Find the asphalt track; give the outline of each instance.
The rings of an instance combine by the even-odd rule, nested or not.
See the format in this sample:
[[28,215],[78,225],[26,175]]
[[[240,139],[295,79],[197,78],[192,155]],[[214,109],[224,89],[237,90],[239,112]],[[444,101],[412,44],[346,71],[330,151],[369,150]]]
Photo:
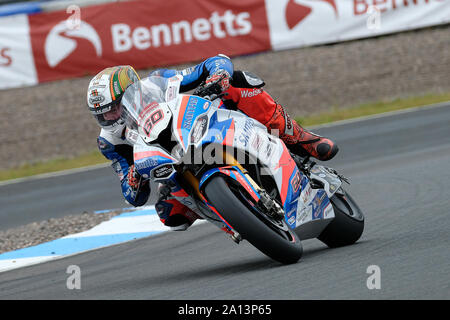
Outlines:
[[[283,266],[271,260],[245,242],[236,245],[214,226],[207,224],[195,225],[185,232],[170,232],[37,265],[0,273],[0,299],[245,299],[450,299],[450,221],[449,217],[450,197],[450,105],[321,128],[315,132],[334,138],[340,144],[340,154],[328,164],[350,178],[351,184],[348,189],[365,213],[366,227],[362,237],[355,245],[330,250],[316,239],[304,241],[304,255],[298,264]],[[83,194],[76,194],[77,184],[87,195],[86,208],[94,205],[89,195],[105,180],[105,169],[41,181],[40,190],[50,186],[50,190],[41,190],[40,201],[58,201],[69,206],[83,198]],[[78,265],[81,270],[81,290],[68,290],[66,286],[68,276],[66,272],[68,265]],[[381,272],[381,289],[368,290],[366,283],[368,278],[367,267],[377,265]],[[10,189],[27,191],[35,182],[29,182],[0,187],[1,193]],[[40,216],[37,202],[33,207],[33,198],[27,204],[25,196],[19,205],[35,208],[34,217]],[[111,195],[103,195],[102,199],[115,197],[118,191],[111,181]],[[31,218],[18,216],[15,223],[24,223]],[[99,207],[111,207],[111,204],[100,202]]]
[[111,167],[104,167],[93,170],[66,175],[49,176],[45,178],[28,180],[18,183],[0,185],[0,230],[5,230],[36,221],[40,221],[52,218],[62,217],[67,215],[106,209],[131,207],[124,202],[117,178]]

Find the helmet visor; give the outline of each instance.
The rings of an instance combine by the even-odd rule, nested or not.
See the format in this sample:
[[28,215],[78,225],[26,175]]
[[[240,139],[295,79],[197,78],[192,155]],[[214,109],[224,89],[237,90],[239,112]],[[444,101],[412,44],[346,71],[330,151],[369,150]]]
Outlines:
[[116,100],[108,106],[102,108],[103,113],[94,113],[94,116],[98,122],[102,127],[107,127],[112,125],[118,121],[120,119],[122,111],[122,107],[119,101]]

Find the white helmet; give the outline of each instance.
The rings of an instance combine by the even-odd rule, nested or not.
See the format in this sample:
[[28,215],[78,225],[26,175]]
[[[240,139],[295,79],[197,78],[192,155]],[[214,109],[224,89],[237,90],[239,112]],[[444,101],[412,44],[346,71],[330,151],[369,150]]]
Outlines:
[[135,82],[140,80],[139,76],[132,66],[116,66],[114,67],[106,68],[95,76],[90,82],[87,92],[87,104],[90,111],[96,119],[101,127],[107,130],[116,132],[123,130],[124,124],[120,117],[122,112],[120,104],[123,94],[127,87]]

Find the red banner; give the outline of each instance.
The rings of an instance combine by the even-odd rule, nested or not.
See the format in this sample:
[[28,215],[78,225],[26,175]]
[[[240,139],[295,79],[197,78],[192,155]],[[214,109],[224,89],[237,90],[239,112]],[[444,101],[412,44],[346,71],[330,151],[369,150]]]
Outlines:
[[46,81],[66,79],[96,73],[108,66],[129,64],[138,69],[194,62],[221,53],[234,56],[272,50],[274,51],[376,36],[396,32],[449,23],[450,11],[449,0],[222,0],[139,0],[82,7],[68,6],[68,12],[60,11],[0,18],[0,89],[30,85]]
[[63,11],[30,15],[29,20],[32,48],[39,82],[62,79],[96,73],[107,66],[129,64],[137,68],[168,65],[200,60],[221,53],[232,56],[271,50],[264,0],[249,0],[245,1],[231,0],[212,1],[192,0],[188,1],[178,0],[169,1],[132,1],[86,7],[81,9],[79,16],[75,17]]

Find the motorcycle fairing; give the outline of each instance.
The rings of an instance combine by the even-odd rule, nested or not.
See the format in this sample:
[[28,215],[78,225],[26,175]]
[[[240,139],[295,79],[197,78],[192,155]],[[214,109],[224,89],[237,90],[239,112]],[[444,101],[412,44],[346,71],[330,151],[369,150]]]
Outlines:
[[283,202],[284,207],[285,217],[287,223],[293,228],[295,228],[300,193],[302,188],[301,187],[301,180],[307,177],[302,176],[300,172],[296,166],[293,173],[291,176],[287,185],[288,190],[287,190],[284,203]]
[[239,112],[230,110],[218,109],[209,117],[210,129],[203,139],[202,143],[215,143],[239,149],[244,150],[254,159],[258,159],[264,166],[263,174],[268,174],[273,176],[279,190],[282,204],[286,213],[294,210],[297,206],[297,199],[300,193],[300,184],[301,174],[284,143],[267,133],[266,127],[254,119],[250,118]]
[[210,179],[213,176],[217,174],[221,174],[231,178],[238,182],[241,186],[242,185],[249,195],[257,202],[259,201],[260,197],[259,193],[254,188],[239,168],[235,166],[224,166],[226,167],[215,168],[210,170],[205,173],[200,181],[199,186],[200,190],[201,190],[206,181]]
[[208,112],[211,106],[211,101],[195,96],[179,95],[179,104],[178,102],[177,112],[174,113],[173,130],[176,134],[176,137],[185,151],[188,149],[190,142],[191,135],[195,124],[198,117]]
[[150,143],[158,138],[159,135],[167,126],[169,124],[172,117],[172,113],[170,108],[167,103],[157,103],[155,102],[148,105],[148,112],[146,108],[139,116],[140,128],[141,126],[144,134],[143,138],[145,142]]
[[[304,212],[309,210],[300,205],[298,199],[302,190],[301,186],[304,180],[302,176],[284,143],[280,140],[268,134],[266,127],[254,119],[248,117],[240,112],[218,108],[213,102],[196,96],[182,95],[175,96],[168,91],[176,91],[179,79],[168,80],[174,84],[174,89],[166,91],[166,100],[170,100],[168,105],[172,112],[173,119],[172,124],[176,138],[186,152],[191,145],[209,144],[213,143],[231,147],[244,151],[262,164],[267,174],[272,175],[277,185],[283,207],[285,211],[287,220],[294,228]],[[177,163],[178,156],[168,154],[163,149],[137,142],[135,146],[135,159],[140,173],[152,178],[152,171],[167,164]],[[311,209],[311,220],[323,217],[330,200],[324,199],[322,194],[315,192],[316,200],[310,199],[307,204]],[[237,169],[222,169],[222,174],[226,174],[242,184],[256,200],[257,196],[251,185]],[[325,172],[317,172],[317,176],[321,179],[325,179],[324,185],[329,185],[333,189],[337,184],[322,177]]]
[[296,201],[300,193],[300,189],[301,175],[297,167],[288,150],[282,141],[282,154],[276,167],[276,169],[281,169],[281,174],[282,175],[278,174],[278,180],[281,175],[281,187],[280,194],[282,202],[284,206],[285,212],[293,211],[293,207],[296,207]]
[[303,176],[302,181],[302,190],[299,199],[299,206],[296,214],[295,225],[291,225],[291,227],[295,228],[312,221],[321,219],[326,220],[334,218],[334,212],[331,203],[327,194],[323,189],[312,189],[309,179],[305,176]]
[[[295,224],[290,223],[290,227],[297,228],[310,222],[318,220],[331,221],[335,216],[333,208],[331,204],[330,199],[341,186],[342,182],[338,176],[331,172],[325,167],[316,164],[310,171],[310,178],[322,182],[323,186],[323,189],[312,189],[310,181],[306,176],[302,177],[300,198],[298,209],[296,213]],[[314,231],[303,228],[303,235],[310,234],[312,238],[317,236]],[[293,222],[292,213],[288,218],[292,219],[287,222]],[[322,224],[323,229],[327,224]]]
[[[283,141],[270,136],[267,132],[265,127],[254,119],[250,119],[238,112],[218,109],[210,119],[210,128],[220,128],[226,130],[221,140],[208,139],[208,137],[218,137],[208,133],[203,140],[208,143],[214,142],[246,150],[250,154],[259,159],[274,178],[279,190],[280,196],[285,213],[285,218],[289,225],[293,228],[310,221],[321,219],[330,219],[335,216],[329,199],[335,191],[330,191],[338,188],[341,182],[337,176],[333,175],[324,168],[318,166],[312,170],[311,177],[323,181],[325,191],[311,188],[309,179],[300,172]],[[233,118],[233,126],[228,126],[228,121]],[[233,139],[225,139],[228,135],[233,127],[233,132],[229,136]],[[221,170],[213,170],[209,174],[216,173]],[[227,123],[227,126],[217,125]]]
[[[179,162],[172,156],[163,149],[155,146],[149,146],[143,143],[136,142],[134,146],[134,160],[135,166],[138,172],[145,178],[151,178],[155,180],[155,175],[154,171],[166,165],[171,165]],[[171,177],[173,175],[169,175],[166,179]]]
[[230,118],[226,119],[222,121],[218,121],[218,115],[215,111],[209,119],[209,126],[205,136],[201,140],[202,145],[213,143],[225,145],[231,145],[234,138],[235,128],[235,123],[234,119]]
[[310,174],[311,178],[319,181],[323,183],[323,187],[327,194],[330,199],[336,191],[341,187],[342,183],[341,179],[334,173],[330,172],[326,167],[319,165],[316,164],[311,170]]
[[[215,208],[215,207],[210,204],[206,198],[202,196],[200,201],[193,198],[183,189],[181,187],[176,180],[174,182],[175,187],[171,190],[171,195],[178,201],[200,216],[207,219],[211,222],[216,225],[220,228],[226,228],[232,231],[232,228],[229,223],[225,220]],[[205,205],[207,209],[201,207]]]

